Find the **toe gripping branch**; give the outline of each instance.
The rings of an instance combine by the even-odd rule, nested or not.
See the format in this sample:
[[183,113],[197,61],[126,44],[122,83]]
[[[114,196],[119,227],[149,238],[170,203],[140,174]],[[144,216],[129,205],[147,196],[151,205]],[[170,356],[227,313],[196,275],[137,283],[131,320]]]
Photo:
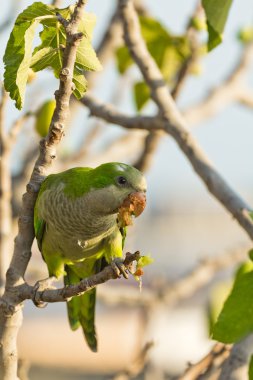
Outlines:
[[43,301],[41,301],[39,294],[39,292],[42,292],[47,289],[54,289],[56,288],[52,287],[52,282],[56,280],[57,279],[53,276],[36,282],[34,286],[33,291],[32,300],[35,306],[39,308],[45,308],[47,305],[47,303]]
[[129,278],[128,273],[133,274],[133,270],[132,272],[133,266],[133,262],[138,260],[140,257],[140,253],[141,252],[137,251],[134,253],[127,252],[126,255],[125,259],[118,258],[114,258],[111,264],[113,269],[114,269],[116,275],[119,279],[120,278],[122,274],[124,278],[127,279]]

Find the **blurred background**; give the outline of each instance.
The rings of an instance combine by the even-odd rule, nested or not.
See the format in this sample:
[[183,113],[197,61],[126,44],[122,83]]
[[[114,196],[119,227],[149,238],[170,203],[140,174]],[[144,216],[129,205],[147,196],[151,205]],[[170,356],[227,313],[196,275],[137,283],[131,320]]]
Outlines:
[[[145,172],[148,183],[148,198],[146,210],[129,229],[126,250],[133,252],[138,249],[143,255],[150,254],[156,260],[145,271],[141,293],[135,279],[115,281],[100,286],[98,290],[97,327],[99,350],[97,354],[91,353],[86,346],[81,331],[72,332],[68,325],[65,304],[50,304],[44,309],[38,309],[28,300],[24,307],[24,320],[19,336],[19,350],[24,372],[28,367],[30,379],[64,380],[87,379],[171,379],[183,373],[189,363],[196,362],[209,352],[214,343],[209,337],[210,315],[216,313],[213,299],[221,301],[231,285],[231,279],[236,266],[247,257],[250,241],[246,234],[232,217],[207,191],[173,140],[166,136],[158,136],[156,147],[148,157],[144,153],[147,133],[143,131],[129,131],[90,116],[90,110],[79,102],[73,100],[65,137],[58,149],[58,158],[51,172],[61,171],[74,166],[95,166],[108,161],[119,161],[139,165]],[[251,89],[253,82],[253,50],[250,42],[252,37],[253,6],[250,0],[234,0],[225,29],[223,43],[209,54],[205,53],[206,31],[189,26],[189,21],[196,16],[197,2],[193,0],[182,0],[174,2],[144,0],[135,4],[140,14],[157,20],[171,36],[183,36],[198,45],[176,98],[177,103],[194,135],[220,173],[250,205],[253,201],[252,151],[253,131],[253,93]],[[93,46],[97,47],[103,68],[101,72],[87,74],[89,90],[101,101],[111,103],[124,113],[152,115],[156,113],[156,106],[150,101],[137,112],[133,91],[134,83],[141,80],[139,70],[133,65],[122,74],[118,69],[117,52],[122,43],[122,31],[115,12],[117,1],[87,1],[86,10],[96,14],[97,22],[94,32]],[[10,168],[12,191],[11,208],[11,223],[9,227],[9,252],[17,229],[17,217],[22,196],[37,154],[40,137],[35,128],[36,116],[25,117],[10,153]],[[27,88],[25,106],[21,113],[16,110],[11,99],[6,102],[4,125],[6,131],[10,130],[17,119],[29,111],[36,114],[45,101],[52,99],[58,83],[49,70],[37,74]],[[0,36],[0,51],[2,57],[16,16],[33,1],[10,1],[1,3]],[[33,254],[27,273],[27,280],[31,283],[47,276],[47,269],[34,242]],[[186,63],[183,58],[167,84],[171,90],[176,87],[180,70]],[[103,45],[103,36],[113,25],[117,27],[112,30],[110,43]],[[60,7],[69,6],[72,1],[60,1]],[[2,81],[4,69],[1,61],[0,72]],[[201,11],[197,16],[203,22]],[[145,164],[139,162],[144,156]]]

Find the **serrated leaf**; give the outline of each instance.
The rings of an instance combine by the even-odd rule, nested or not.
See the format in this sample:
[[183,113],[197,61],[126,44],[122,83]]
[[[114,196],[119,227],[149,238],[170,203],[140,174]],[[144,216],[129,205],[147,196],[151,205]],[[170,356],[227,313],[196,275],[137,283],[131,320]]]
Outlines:
[[216,323],[213,327],[212,336],[215,339],[225,343],[231,343],[236,342],[253,331],[253,305],[252,301],[253,295],[253,271],[242,273],[236,277],[233,288],[225,303]]
[[[178,71],[182,65],[191,53],[189,42],[186,36],[177,36],[173,35],[158,21],[151,17],[141,16],[139,17],[142,35],[146,43],[148,51],[151,54],[159,68],[165,80],[171,85],[177,76]],[[117,67],[120,73],[124,74],[129,67],[133,64],[133,61],[128,50],[124,45],[116,50],[116,59]],[[134,97],[137,110],[140,110],[150,98],[150,93],[146,86],[141,82],[134,85]]]
[[36,27],[40,21],[41,17],[52,17],[52,12],[51,7],[39,2],[36,2],[24,10],[18,17],[15,22],[14,27],[10,35],[7,45],[3,60],[5,65],[4,81],[5,89],[10,93],[10,97],[15,100],[15,104],[18,109],[21,109],[23,105],[31,58],[32,56],[33,43]]
[[144,106],[146,104],[150,97],[150,90],[146,83],[144,82],[136,82],[134,86],[134,98],[137,110],[140,111]]
[[78,31],[83,32],[85,36],[89,38],[90,42],[91,41],[93,33],[94,28],[96,23],[96,15],[92,13],[84,12],[82,18],[82,19],[78,27]]
[[76,65],[86,70],[94,71],[98,71],[102,69],[102,67],[92,46],[90,41],[86,38],[84,37],[81,41],[78,47],[76,57]]
[[59,53],[60,55],[59,49],[50,47],[46,47],[37,51],[32,57],[30,65],[33,71],[37,72],[42,70],[50,66],[54,68],[55,67],[57,66],[60,58],[59,57]]
[[[4,83],[6,91],[9,92],[11,98],[15,101],[15,105],[18,109],[22,108],[24,101],[26,85],[28,79],[28,75],[32,53],[32,44],[37,24],[37,22],[28,22],[20,25],[17,29],[13,31],[9,40],[4,57],[5,68],[4,79]],[[20,33],[22,33],[24,42],[23,46],[19,43]]]
[[227,19],[230,8],[232,4],[232,0],[223,0],[222,2],[219,0],[202,0],[202,5],[205,11],[207,21],[208,33],[209,34],[208,41],[208,50],[210,51],[220,44],[222,40],[222,36],[223,32]]
[[[60,71],[62,67],[63,53],[66,43],[66,34],[62,25],[56,20],[54,26],[51,21],[46,20],[43,24],[44,28],[40,34],[41,44],[35,49],[31,64],[31,68],[35,71],[38,71],[50,66],[54,71],[55,76],[59,78]],[[84,33],[84,35],[79,45],[78,45],[74,71],[73,78],[73,82],[75,85],[74,95],[79,99],[83,96],[87,88],[87,82],[84,76],[84,70],[99,71],[102,67],[91,44],[91,39],[96,19],[94,15],[84,12],[81,22],[78,30]],[[63,17],[68,18],[72,15],[68,8],[63,10],[57,10]]]
[[81,99],[84,95],[87,89],[87,82],[82,72],[79,72],[76,68],[74,71],[73,78],[73,82],[75,85],[75,89],[73,92],[73,93],[77,99]]

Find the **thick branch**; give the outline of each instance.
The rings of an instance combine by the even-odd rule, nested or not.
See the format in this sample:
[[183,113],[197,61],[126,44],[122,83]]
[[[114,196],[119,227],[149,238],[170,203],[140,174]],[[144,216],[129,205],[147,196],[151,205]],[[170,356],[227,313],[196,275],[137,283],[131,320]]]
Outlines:
[[236,219],[253,240],[253,223],[249,215],[249,207],[229,186],[213,166],[194,138],[190,133],[183,118],[180,114],[174,102],[167,89],[167,87],[155,62],[149,53],[141,36],[139,22],[131,0],[119,0],[124,29],[124,38],[132,56],[141,71],[143,76],[151,91],[151,96],[158,107],[161,113],[165,123],[164,128],[166,132],[173,137],[190,162],[193,168],[205,184],[208,189]]
[[0,229],[0,297],[3,293],[5,278],[5,274],[8,267],[9,261],[8,251],[9,247],[10,240],[11,224],[11,207],[10,203],[11,199],[11,185],[10,162],[10,151],[8,141],[8,136],[5,129],[5,113],[8,96],[3,87],[2,86],[2,91],[0,105],[0,153],[1,157],[0,162],[0,214],[1,218]]
[[[79,296],[84,293],[87,292],[93,288],[98,285],[106,282],[110,280],[119,278],[119,273],[117,273],[115,269],[115,265],[109,265],[100,272],[82,280],[78,283],[73,285],[69,285],[59,289],[48,289],[41,291],[36,291],[36,301],[47,302],[61,302],[66,301],[71,298],[75,296]],[[29,285],[25,283],[18,288],[19,296],[21,301],[28,299],[33,299],[34,295],[34,287]],[[137,260],[140,256],[140,252],[138,251],[132,254],[127,253],[124,262],[126,269],[130,269],[133,262]]]
[[1,301],[0,326],[0,378],[4,380],[15,380],[17,371],[17,360],[16,341],[17,335],[22,319],[21,307],[18,295],[15,291],[15,286],[20,285],[24,282],[23,278],[31,255],[31,246],[34,238],[33,219],[33,211],[38,191],[46,173],[47,168],[56,156],[56,147],[62,138],[64,126],[69,112],[69,101],[72,90],[72,79],[77,47],[78,43],[82,36],[77,31],[78,23],[81,17],[84,4],[84,0],[79,0],[66,30],[67,38],[66,48],[64,52],[63,61],[63,65],[60,76],[60,83],[59,90],[55,93],[56,101],[56,107],[47,137],[40,142],[40,154],[35,164],[26,193],[23,197],[23,202],[21,214],[19,221],[19,230],[18,235],[15,240],[14,254],[9,268],[7,272],[6,283],[6,289]]

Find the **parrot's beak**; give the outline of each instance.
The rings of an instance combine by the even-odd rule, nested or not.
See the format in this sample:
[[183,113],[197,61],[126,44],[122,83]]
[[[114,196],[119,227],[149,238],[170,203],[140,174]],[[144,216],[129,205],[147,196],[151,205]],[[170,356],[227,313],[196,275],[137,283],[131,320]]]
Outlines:
[[128,200],[129,200],[130,204],[130,209],[135,217],[137,217],[144,211],[146,204],[146,194],[143,192],[136,192],[132,193],[127,197],[125,201]]
[[129,194],[124,200],[118,210],[118,217],[119,223],[122,227],[127,226],[132,224],[132,216],[138,217],[143,211],[145,209],[146,203],[146,196],[144,192],[134,192]]

